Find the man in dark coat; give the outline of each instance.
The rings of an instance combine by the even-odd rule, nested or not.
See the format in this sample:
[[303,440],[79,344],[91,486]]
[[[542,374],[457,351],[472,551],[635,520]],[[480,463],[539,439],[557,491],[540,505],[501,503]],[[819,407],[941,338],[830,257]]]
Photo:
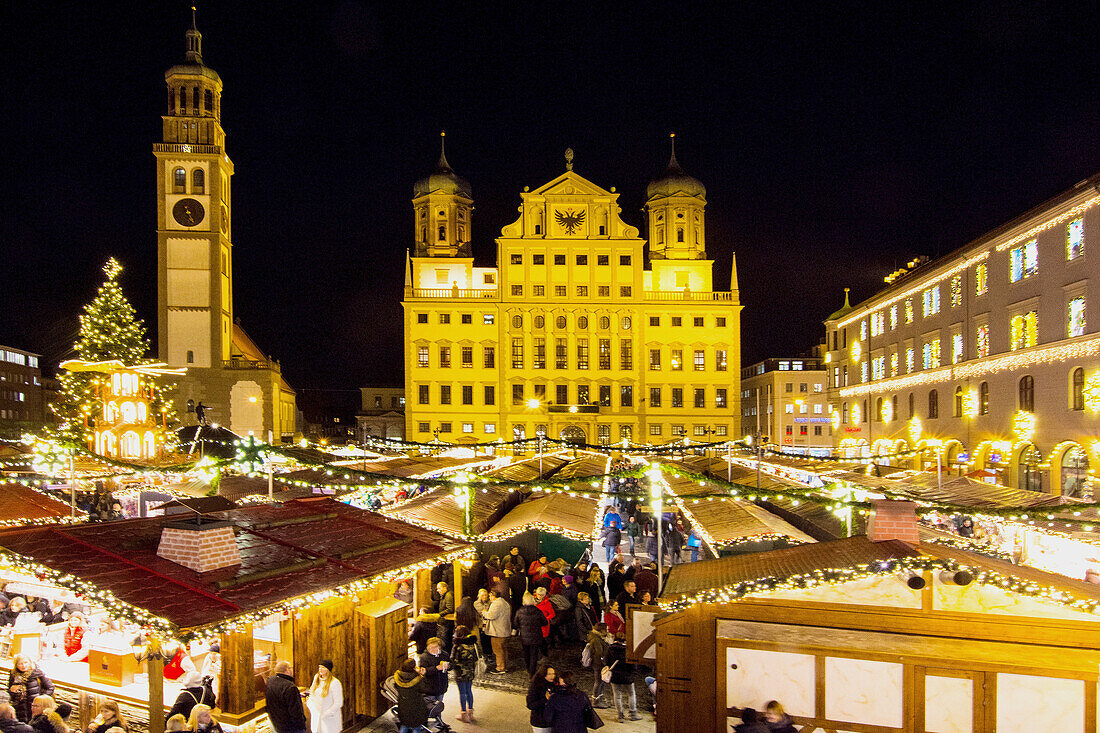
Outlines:
[[626,613],[626,608],[627,604],[638,604],[640,601],[636,593],[636,585],[634,580],[626,580],[623,585],[623,590],[616,596],[619,606],[619,610],[625,619]]
[[0,733],[34,733],[34,729],[30,726],[17,720],[15,710],[9,703],[0,704]]
[[440,581],[435,588],[439,597],[436,611],[439,615],[438,624],[438,634],[442,641],[443,648],[450,652],[455,625],[456,600],[453,592],[445,581]]
[[658,597],[658,577],[656,571],[656,565],[653,563],[648,563],[635,573],[633,580],[636,585],[636,592],[639,598],[644,591],[649,591],[652,598]]
[[434,637],[429,639],[424,653],[419,656],[419,666],[424,670],[423,674],[430,698],[442,699],[448,688],[448,670],[450,662],[448,654],[442,647],[441,639]]
[[395,673],[394,678],[398,699],[397,703],[398,717],[401,722],[402,729],[418,730],[428,722],[429,712],[425,697],[430,694],[429,686],[422,676],[424,670],[417,667],[415,662],[411,659],[406,659],[399,670]]
[[508,589],[508,600],[511,607],[513,615],[517,612],[522,605],[523,596],[527,589],[527,578],[524,570],[517,571],[511,568],[505,571],[505,579]]
[[291,664],[284,659],[275,664],[274,672],[268,681],[265,694],[266,710],[272,726],[276,733],[307,733],[307,725],[300,692],[295,684]]
[[203,704],[212,708],[216,707],[216,698],[212,687],[213,677],[207,676],[202,678],[200,685],[187,687],[181,690],[169,712],[165,716],[165,721],[176,714],[181,714],[185,719],[189,719],[192,709],[198,704]]
[[408,639],[414,643],[418,655],[424,653],[428,639],[437,636],[437,623],[433,620],[429,620],[433,617],[429,608],[425,607],[420,609],[420,612],[416,619],[412,629],[408,632]]

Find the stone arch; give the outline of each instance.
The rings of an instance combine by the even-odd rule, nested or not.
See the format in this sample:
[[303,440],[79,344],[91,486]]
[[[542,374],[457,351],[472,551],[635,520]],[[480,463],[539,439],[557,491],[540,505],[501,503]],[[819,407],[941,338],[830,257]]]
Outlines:
[[1008,467],[1008,479],[1007,483],[1009,487],[1042,492],[1043,488],[1043,483],[1040,465],[1043,458],[1036,445],[1030,441],[1022,441],[1013,446],[1011,457]]
[[1087,449],[1076,441],[1066,440],[1056,445],[1049,453],[1048,460],[1050,467],[1050,490],[1052,494],[1081,498],[1087,490],[1087,476],[1090,465]]

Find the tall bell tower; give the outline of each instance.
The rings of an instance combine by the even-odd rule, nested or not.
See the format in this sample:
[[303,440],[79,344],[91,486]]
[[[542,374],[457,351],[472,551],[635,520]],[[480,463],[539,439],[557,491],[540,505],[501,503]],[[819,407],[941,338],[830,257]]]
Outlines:
[[191,27],[186,33],[186,60],[166,71],[167,108],[162,117],[162,141],[152,146],[156,161],[158,265],[158,341],[160,358],[169,365],[193,368],[219,368],[230,359],[233,336],[231,213],[231,180],[234,166],[224,151],[225,134],[221,124],[222,81],[217,73],[202,62],[202,36],[197,30],[193,6]]

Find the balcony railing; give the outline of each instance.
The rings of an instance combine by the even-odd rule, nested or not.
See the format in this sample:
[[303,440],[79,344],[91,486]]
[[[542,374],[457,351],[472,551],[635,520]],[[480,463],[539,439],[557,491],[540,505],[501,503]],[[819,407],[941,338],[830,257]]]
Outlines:
[[224,369],[243,370],[265,370],[272,369],[276,371],[281,370],[277,360],[252,360],[240,358],[234,358],[227,360],[223,360],[222,365]]
[[549,413],[562,413],[585,414],[600,414],[600,407],[598,404],[576,405],[558,405],[548,405],[547,409]]
[[188,153],[203,154],[221,154],[220,146],[213,145],[182,143],[158,143],[154,145],[154,152]]
[[491,299],[497,297],[498,289],[429,288],[411,288],[411,297],[416,298],[447,298],[470,299]]
[[732,292],[712,291],[670,290],[672,291],[649,291],[645,292],[645,299],[659,301],[733,301],[733,296]]

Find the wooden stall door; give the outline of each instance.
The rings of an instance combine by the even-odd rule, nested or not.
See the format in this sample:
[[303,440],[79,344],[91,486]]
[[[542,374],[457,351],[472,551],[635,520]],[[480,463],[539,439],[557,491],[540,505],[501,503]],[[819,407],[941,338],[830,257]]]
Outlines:
[[300,616],[295,618],[293,659],[296,685],[309,688],[321,659],[331,659],[334,664],[334,675],[341,681],[344,696],[343,725],[346,730],[354,721],[354,706],[351,702],[360,694],[354,670],[353,657],[355,653],[352,632],[352,602],[339,598],[332,598],[319,605],[302,610]]
[[380,692],[380,686],[388,676],[392,675],[408,656],[407,621],[409,605],[393,598],[384,598],[363,605],[356,609],[356,629],[366,629],[366,635],[356,635],[365,658],[360,677],[362,706],[355,711],[373,718],[383,714],[389,707]]
[[[914,733],[981,733],[988,730],[985,718],[987,675],[982,672],[955,669],[922,667],[916,666],[914,678]],[[969,719],[965,712],[970,709]]]
[[371,629],[370,616],[364,612],[362,608],[356,608],[353,618],[353,631],[356,647],[360,652],[356,654],[354,659],[355,671],[355,676],[359,683],[361,694],[356,696],[353,702],[355,715],[373,717],[371,700],[377,694],[372,685],[372,661],[369,653],[363,652],[371,649]]

